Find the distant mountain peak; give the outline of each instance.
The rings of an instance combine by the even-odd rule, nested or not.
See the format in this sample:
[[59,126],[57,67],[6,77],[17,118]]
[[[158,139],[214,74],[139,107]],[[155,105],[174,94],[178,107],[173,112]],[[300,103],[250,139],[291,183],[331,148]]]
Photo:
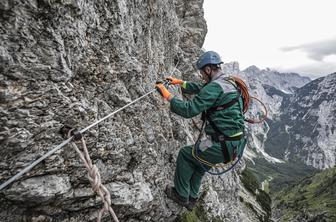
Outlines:
[[244,70],[243,71],[243,72],[254,73],[259,73],[261,71],[257,66],[253,65],[248,67]]
[[240,70],[239,63],[236,61],[232,61],[234,62],[225,63],[222,68],[223,68],[223,72],[226,74],[231,75],[236,75],[240,73],[241,72]]

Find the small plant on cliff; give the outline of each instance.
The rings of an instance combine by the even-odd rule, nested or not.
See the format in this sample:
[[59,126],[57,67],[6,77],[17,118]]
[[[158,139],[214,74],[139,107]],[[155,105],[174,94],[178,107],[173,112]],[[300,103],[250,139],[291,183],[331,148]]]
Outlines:
[[242,173],[240,177],[241,180],[245,188],[253,194],[255,194],[257,189],[259,188],[259,183],[257,179],[251,171],[246,168]]

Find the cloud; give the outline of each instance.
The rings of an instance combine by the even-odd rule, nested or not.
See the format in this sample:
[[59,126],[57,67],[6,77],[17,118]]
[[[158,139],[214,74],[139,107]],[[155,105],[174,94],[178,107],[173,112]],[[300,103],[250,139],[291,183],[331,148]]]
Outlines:
[[336,38],[332,38],[334,39],[331,39],[319,41],[303,44],[302,45],[285,47],[279,48],[283,51],[290,51],[299,50],[304,52],[307,53],[308,57],[316,61],[323,61],[324,58],[328,56],[335,55],[336,55]]
[[304,76],[307,76],[313,79],[327,75],[336,72],[336,58],[335,61],[315,61],[310,63],[304,64],[298,66],[290,67],[275,67],[273,68],[281,72],[293,72],[298,73]]

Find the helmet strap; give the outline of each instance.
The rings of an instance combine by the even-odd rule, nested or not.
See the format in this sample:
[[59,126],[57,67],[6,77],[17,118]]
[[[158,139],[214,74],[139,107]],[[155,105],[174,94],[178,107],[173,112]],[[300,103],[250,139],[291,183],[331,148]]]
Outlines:
[[207,72],[206,70],[206,67],[204,69],[204,73],[205,73],[209,80],[209,82],[210,82],[212,78],[211,75],[213,70],[209,67],[208,68],[210,69],[207,69],[208,70],[210,70],[210,72]]
[[211,75],[212,70],[210,73],[211,74],[205,74],[208,76],[209,80],[209,82],[210,82],[212,78]]

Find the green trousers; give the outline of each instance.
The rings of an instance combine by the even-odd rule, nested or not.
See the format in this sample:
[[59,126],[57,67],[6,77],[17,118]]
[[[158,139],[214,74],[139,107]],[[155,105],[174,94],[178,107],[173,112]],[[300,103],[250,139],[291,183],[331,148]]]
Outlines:
[[[177,160],[177,164],[174,177],[174,186],[179,195],[184,198],[189,199],[189,197],[198,198],[199,190],[201,184],[202,178],[209,167],[205,165],[202,166],[198,160],[193,157],[192,153],[193,145],[191,146],[186,146],[181,148],[178,155]],[[214,164],[219,163],[223,163],[224,159],[222,149],[219,143],[213,143],[212,146],[205,149],[197,156],[209,162]],[[238,146],[238,150],[242,151],[244,147],[239,147],[243,143],[239,141],[226,142],[230,156],[232,152],[234,146]]]

